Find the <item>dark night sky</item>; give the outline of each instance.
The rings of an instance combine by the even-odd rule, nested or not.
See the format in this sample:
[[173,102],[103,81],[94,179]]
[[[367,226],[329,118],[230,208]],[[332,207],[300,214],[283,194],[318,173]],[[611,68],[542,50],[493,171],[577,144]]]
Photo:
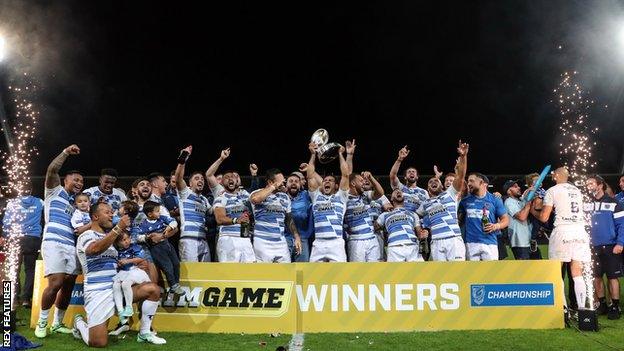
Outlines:
[[598,137],[599,172],[618,172],[622,148],[622,94],[624,54],[615,49],[615,29],[608,26],[623,12],[617,2],[547,1],[513,1],[453,2],[390,1],[341,3],[293,2],[210,2],[200,5],[128,1],[69,1],[62,2],[6,0],[0,7],[0,30],[18,35],[22,54],[0,70],[3,88],[22,67],[38,79],[41,86],[35,100],[42,111],[37,142],[41,154],[34,162],[34,175],[42,175],[48,162],[67,144],[78,143],[83,155],[68,162],[67,168],[78,168],[95,175],[101,167],[114,166],[124,175],[140,175],[155,170],[166,172],[173,169],[178,149],[192,142],[195,151],[190,168],[205,169],[223,146],[232,146],[232,159],[225,167],[243,170],[250,161],[265,169],[276,166],[289,171],[308,158],[307,143],[312,132],[319,127],[328,128],[332,141],[357,140],[356,168],[386,175],[401,145],[411,146],[410,162],[429,174],[434,163],[449,171],[454,163],[456,142],[459,137],[471,143],[470,169],[490,173],[523,173],[540,170],[545,163],[558,163],[557,108],[549,100],[563,70],[578,69],[582,83],[597,101],[591,120],[602,129]]

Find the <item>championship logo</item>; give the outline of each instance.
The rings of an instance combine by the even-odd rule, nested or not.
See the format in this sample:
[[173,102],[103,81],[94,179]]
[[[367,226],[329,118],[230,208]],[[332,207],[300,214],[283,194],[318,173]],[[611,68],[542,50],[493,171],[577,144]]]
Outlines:
[[485,296],[485,286],[483,285],[473,285],[471,288],[472,299],[474,304],[479,305],[483,303]]

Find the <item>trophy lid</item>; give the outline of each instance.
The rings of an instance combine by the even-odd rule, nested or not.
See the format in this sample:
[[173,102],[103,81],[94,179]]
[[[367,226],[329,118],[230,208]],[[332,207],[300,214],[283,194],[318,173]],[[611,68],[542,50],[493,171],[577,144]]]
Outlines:
[[311,142],[315,143],[318,147],[320,147],[324,145],[328,142],[329,136],[328,132],[324,129],[320,129],[316,130],[313,134],[311,138]]

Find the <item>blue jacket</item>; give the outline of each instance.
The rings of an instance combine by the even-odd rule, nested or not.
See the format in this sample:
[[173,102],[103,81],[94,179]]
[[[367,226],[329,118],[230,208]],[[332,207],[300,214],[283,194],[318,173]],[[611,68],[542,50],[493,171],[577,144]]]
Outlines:
[[[301,239],[309,239],[314,233],[314,223],[310,196],[307,190],[301,190],[295,198],[291,199],[291,215],[292,215],[296,226],[299,232]],[[286,226],[284,235],[292,237],[292,234]]]
[[6,236],[10,235],[10,228],[13,223],[21,224],[21,230],[24,235],[36,237],[41,237],[42,231],[41,221],[43,208],[44,207],[43,200],[33,196],[29,195],[9,200],[6,207],[6,211],[2,222],[3,226],[3,235]]
[[615,199],[606,195],[599,199],[594,199],[594,201],[584,204],[585,211],[591,213],[591,241],[593,246],[610,245],[618,244],[624,246],[624,206]]

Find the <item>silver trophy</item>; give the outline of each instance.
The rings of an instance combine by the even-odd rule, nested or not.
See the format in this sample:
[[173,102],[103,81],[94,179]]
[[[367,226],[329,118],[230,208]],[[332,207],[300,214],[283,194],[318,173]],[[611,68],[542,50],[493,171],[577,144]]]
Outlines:
[[332,161],[338,157],[339,151],[342,146],[338,143],[334,142],[328,142],[329,136],[328,132],[324,129],[320,128],[314,132],[311,138],[312,143],[316,144],[317,148],[317,152],[318,158],[320,163],[324,164],[328,163]]

